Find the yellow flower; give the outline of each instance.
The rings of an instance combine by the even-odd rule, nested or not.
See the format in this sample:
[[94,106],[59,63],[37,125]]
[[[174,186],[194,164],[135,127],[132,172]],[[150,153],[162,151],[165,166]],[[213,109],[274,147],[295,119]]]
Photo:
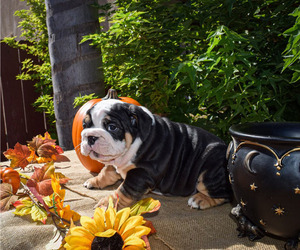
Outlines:
[[65,237],[66,244],[63,246],[67,249],[103,249],[106,247],[111,247],[109,249],[145,249],[146,244],[140,237],[150,234],[151,229],[143,225],[145,222],[142,216],[130,216],[130,208],[128,207],[116,212],[115,207],[114,209],[111,201],[106,211],[102,208],[95,208],[94,217],[92,218],[85,216],[81,216],[80,220],[81,226],[71,227],[68,236]]

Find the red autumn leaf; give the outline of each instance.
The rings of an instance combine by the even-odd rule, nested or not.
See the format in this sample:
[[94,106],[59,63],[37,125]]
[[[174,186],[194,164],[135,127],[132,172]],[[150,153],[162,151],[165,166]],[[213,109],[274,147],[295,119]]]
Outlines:
[[156,230],[153,225],[151,221],[145,219],[144,218],[145,222],[144,226],[149,227],[151,230],[149,234],[147,235],[151,235],[157,232],[156,231]]
[[[44,201],[43,198],[37,188],[37,184],[34,180],[30,179],[27,182],[27,186],[31,192],[36,198],[43,206],[49,214],[49,208]],[[51,184],[51,179],[50,181],[50,186]],[[53,189],[52,192],[53,194]]]
[[51,176],[54,175],[59,176],[60,182],[60,184],[64,184],[68,182],[69,178],[66,178],[63,174],[59,173],[55,173],[55,168],[53,164],[53,162],[51,162],[46,164],[41,168],[39,168],[35,167],[35,170],[30,180],[30,181],[27,182],[27,186],[30,187],[34,187],[40,195],[47,196],[52,194],[53,190],[51,184]]
[[56,157],[54,158],[56,158],[55,162],[70,162],[70,159],[64,155],[56,155]]
[[49,162],[51,163],[46,163],[42,168],[36,167],[34,168],[35,170],[32,176],[31,175],[31,179],[35,180],[37,182],[43,181],[45,179],[51,179],[51,175],[54,174],[55,170],[55,168],[53,162]]
[[31,152],[28,147],[19,143],[15,143],[17,144],[14,147],[14,149],[9,149],[3,153],[6,158],[10,160],[11,160],[10,165],[11,168],[21,167],[23,170],[29,163],[26,157],[29,157],[31,153]]
[[147,250],[151,250],[150,243],[148,237],[144,235],[144,236],[141,237],[141,238],[145,243],[146,247],[144,248]]
[[37,150],[37,153],[39,157],[51,158],[53,156],[51,155],[56,155],[57,153],[55,146],[56,145],[54,145],[50,143],[44,143],[46,144],[42,144]]
[[57,154],[61,154],[65,152],[63,150],[60,146],[56,145],[55,148],[57,152]]

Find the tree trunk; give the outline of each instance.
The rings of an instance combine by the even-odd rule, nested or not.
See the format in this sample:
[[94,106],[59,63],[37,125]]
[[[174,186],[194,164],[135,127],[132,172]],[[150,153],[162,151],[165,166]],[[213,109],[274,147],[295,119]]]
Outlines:
[[49,49],[52,72],[55,118],[56,116],[56,125],[59,145],[65,150],[73,149],[72,138],[72,122],[77,110],[73,108],[73,101],[76,96],[94,93],[104,97],[104,91],[103,74],[99,68],[101,65],[101,58],[100,54],[96,49],[89,46],[88,42],[79,45],[83,35],[94,33],[99,30],[99,26],[97,9],[91,6],[92,4],[98,2],[93,0],[45,0],[47,15],[47,24],[49,40]]

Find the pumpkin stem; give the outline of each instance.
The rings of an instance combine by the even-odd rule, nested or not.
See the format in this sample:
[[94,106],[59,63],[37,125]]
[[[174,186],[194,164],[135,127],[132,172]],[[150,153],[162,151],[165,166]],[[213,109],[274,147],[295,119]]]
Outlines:
[[109,89],[106,96],[103,98],[101,99],[104,100],[111,99],[115,99],[120,100],[120,98],[119,98],[116,90],[114,89]]

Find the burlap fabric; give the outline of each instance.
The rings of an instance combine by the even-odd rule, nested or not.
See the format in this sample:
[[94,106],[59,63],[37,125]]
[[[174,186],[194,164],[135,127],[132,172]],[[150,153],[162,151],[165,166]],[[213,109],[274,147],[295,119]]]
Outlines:
[[[285,242],[269,237],[265,237],[258,241],[252,242],[245,238],[237,238],[236,222],[229,216],[232,206],[231,204],[226,204],[215,208],[202,211],[191,209],[187,206],[188,197],[167,197],[150,194],[152,198],[160,200],[161,204],[160,210],[154,214],[147,215],[147,219],[151,221],[158,232],[149,238],[152,250],[177,249],[266,249],[283,249]],[[46,225],[39,223],[33,222],[30,217],[23,217],[15,216],[11,210],[0,214],[0,220],[1,224],[0,247],[4,250],[19,250],[45,249],[48,242],[52,239],[54,227],[49,218]],[[83,187],[84,181],[93,175],[82,166],[74,151],[67,151],[64,155],[68,157],[71,162],[54,163],[57,169],[56,172],[61,172],[71,179],[68,183],[67,187],[89,196],[85,197],[69,190],[66,190],[65,204],[70,204],[71,208],[82,215],[93,216],[93,208],[96,203],[96,201],[89,197],[93,197],[97,200],[111,192],[110,190],[88,190]]]

